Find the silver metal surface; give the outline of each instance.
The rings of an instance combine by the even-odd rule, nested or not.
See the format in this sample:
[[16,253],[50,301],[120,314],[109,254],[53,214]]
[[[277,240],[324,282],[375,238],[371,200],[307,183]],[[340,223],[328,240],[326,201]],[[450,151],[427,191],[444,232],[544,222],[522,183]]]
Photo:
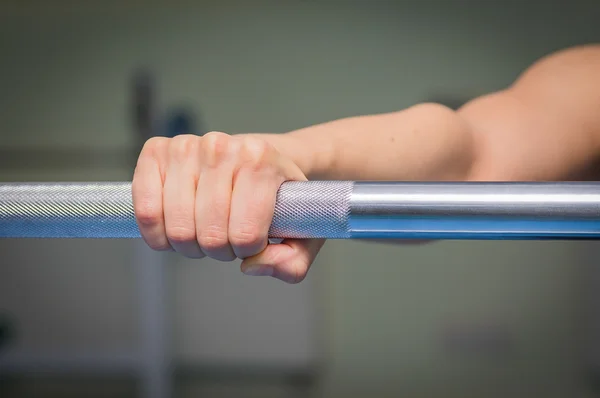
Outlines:
[[131,194],[131,184],[122,182],[115,183],[12,183],[0,184],[0,237],[29,238],[132,238],[141,236],[135,220]]
[[[357,238],[400,239],[600,239],[600,183],[393,183],[334,181],[285,182],[279,190],[270,234],[271,238],[318,238],[341,239]],[[133,238],[140,236],[135,220],[129,183],[92,183],[16,184],[0,184],[0,237],[79,238]]]
[[350,232],[351,238],[486,239],[539,239],[596,238],[600,237],[600,184],[596,183],[429,183],[360,183],[355,184],[351,201]]
[[343,181],[315,181],[310,183],[302,182],[286,182],[278,192],[274,215],[269,234],[271,238],[299,238],[326,237],[332,239],[344,239],[350,237],[348,222],[350,214],[350,202],[354,183]]

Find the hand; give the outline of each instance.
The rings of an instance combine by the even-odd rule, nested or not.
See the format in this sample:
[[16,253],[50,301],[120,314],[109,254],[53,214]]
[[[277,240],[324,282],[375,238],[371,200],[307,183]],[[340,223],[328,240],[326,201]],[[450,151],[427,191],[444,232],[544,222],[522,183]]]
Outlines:
[[322,245],[324,240],[285,240],[280,244],[269,244],[268,231],[272,221],[277,191],[285,180],[307,180],[300,168],[265,140],[252,135],[231,136],[216,131],[202,136],[184,135],[173,138],[156,137],[147,141],[139,157],[132,184],[134,210],[142,237],[152,249],[162,251],[175,251],[189,258],[201,258],[206,256],[223,261],[242,259],[241,269],[245,274],[271,276],[289,283],[297,283],[303,280]]

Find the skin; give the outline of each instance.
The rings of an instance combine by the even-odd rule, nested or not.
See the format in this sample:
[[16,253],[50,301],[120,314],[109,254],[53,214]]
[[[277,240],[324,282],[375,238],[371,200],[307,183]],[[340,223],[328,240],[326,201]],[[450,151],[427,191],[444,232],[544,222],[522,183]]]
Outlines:
[[522,181],[591,180],[600,177],[600,45],[586,45],[563,50],[542,58],[522,73],[510,87],[472,100],[456,111],[435,103],[423,103],[397,112],[347,118],[305,128],[284,134],[255,134],[231,135],[214,131],[201,137],[191,135],[149,139],[140,153],[133,179],[133,198],[136,217],[144,240],[152,249],[174,251],[191,258],[210,257],[224,262],[242,258],[241,270],[248,275],[270,276],[289,283],[297,283],[303,280],[325,241],[319,240],[286,240],[278,244],[269,244],[267,234],[273,215],[276,193],[282,182],[290,180],[324,179],[331,180],[449,181]]

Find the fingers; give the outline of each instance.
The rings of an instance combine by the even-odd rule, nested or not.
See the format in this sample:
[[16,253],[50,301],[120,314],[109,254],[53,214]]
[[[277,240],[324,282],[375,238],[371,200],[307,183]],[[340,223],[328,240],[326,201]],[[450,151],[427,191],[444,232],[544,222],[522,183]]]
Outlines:
[[142,237],[151,249],[162,251],[172,249],[166,236],[163,210],[163,171],[160,166],[166,164],[167,155],[168,139],[164,138],[153,138],[147,142],[142,150],[137,163],[132,184],[132,195],[135,214]]
[[229,240],[236,256],[242,259],[256,255],[265,249],[268,244],[268,232],[272,221],[275,205],[277,192],[281,184],[288,179],[303,179],[304,177],[293,165],[287,164],[285,160],[276,153],[274,149],[261,140],[245,140],[239,154],[240,161],[238,165],[238,170],[234,178],[234,185],[231,202],[229,225]]
[[283,182],[289,180],[307,180],[299,167],[265,141],[251,136],[231,136],[221,133],[209,133],[202,137],[187,135],[170,138],[157,138],[149,140],[140,154],[132,186],[135,213],[142,236],[151,248],[158,250],[174,250],[189,258],[209,257],[223,261],[231,261],[237,258],[243,259],[242,270],[251,275],[266,274],[293,284],[302,281],[323,243],[321,240],[286,240],[276,245],[269,245],[268,234],[274,211],[278,188]]
[[229,225],[229,238],[235,255],[240,258],[250,257],[259,253],[267,247],[268,241],[268,231],[272,220],[275,204],[275,194],[282,180],[265,176],[266,172],[260,171],[243,170],[238,174],[236,183],[233,192]]
[[214,134],[205,137],[208,141],[205,146],[203,160],[204,165],[198,183],[196,195],[196,232],[201,249],[209,257],[222,261],[233,261],[236,256],[229,242],[228,232],[229,228],[229,215],[231,207],[232,184],[234,169],[234,159],[228,147],[227,137]]
[[266,249],[257,255],[244,260],[241,265],[241,269],[246,275],[261,276],[271,276],[284,282],[293,284],[298,283],[304,280],[311,266],[325,242],[325,240],[317,239],[315,240],[285,240],[280,244],[269,245]]
[[168,150],[168,167],[166,173],[163,190],[163,199],[166,236],[172,248],[187,257],[194,258],[201,258],[205,256],[200,247],[196,238],[195,208],[197,183],[199,176],[199,162],[196,154],[199,150],[199,142],[195,137],[185,136],[178,136],[172,140]]

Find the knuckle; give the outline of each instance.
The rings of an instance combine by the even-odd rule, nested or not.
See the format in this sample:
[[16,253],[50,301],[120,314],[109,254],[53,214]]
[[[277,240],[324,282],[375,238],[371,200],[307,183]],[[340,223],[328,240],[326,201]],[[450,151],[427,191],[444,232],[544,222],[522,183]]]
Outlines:
[[140,203],[136,208],[135,212],[138,223],[143,227],[149,227],[154,226],[158,224],[162,221],[162,213],[160,208],[149,203]]
[[225,133],[217,131],[211,131],[207,133],[206,133],[202,136],[202,140],[208,143],[211,142],[209,143],[217,144],[223,142],[228,142],[231,137],[231,136]]
[[213,228],[200,233],[198,237],[198,242],[201,248],[210,251],[216,251],[220,250],[224,248],[228,245],[228,237],[226,232],[221,229]]
[[195,153],[198,143],[199,137],[192,135],[180,135],[171,139],[171,142],[169,148],[169,156],[179,159],[184,159],[190,156]]
[[157,251],[167,251],[171,250],[171,246],[167,242],[163,242],[163,241],[158,242],[147,240],[146,241],[147,244],[152,250]]
[[151,151],[157,149],[162,148],[168,143],[169,139],[165,137],[150,137],[145,143],[143,148]]
[[269,165],[269,161],[272,149],[270,145],[264,140],[252,137],[248,137],[244,140],[243,147],[243,156],[245,163],[251,167],[256,168],[261,168]]
[[196,239],[195,232],[193,228],[182,226],[172,226],[166,228],[166,232],[168,240],[174,243],[185,243],[193,241]]
[[215,132],[206,133],[202,138],[202,147],[205,163],[209,166],[216,166],[222,162],[229,154],[232,150],[231,137],[225,133]]
[[264,239],[257,226],[253,223],[245,223],[245,224],[232,230],[230,233],[229,239],[232,245],[239,248],[247,248],[254,247],[260,244]]
[[155,158],[159,156],[159,155],[166,147],[168,145],[169,139],[165,137],[152,137],[145,142],[143,146],[140,154],[140,158],[149,157]]

